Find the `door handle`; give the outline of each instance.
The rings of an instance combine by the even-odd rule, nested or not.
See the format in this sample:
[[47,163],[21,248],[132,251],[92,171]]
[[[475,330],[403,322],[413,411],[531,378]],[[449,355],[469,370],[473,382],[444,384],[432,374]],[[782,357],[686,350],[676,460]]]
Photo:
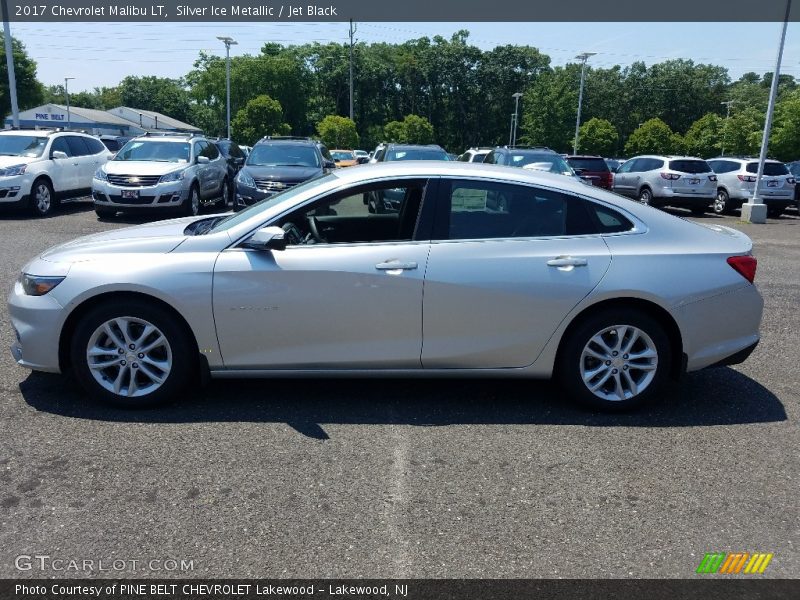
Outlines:
[[387,261],[376,264],[375,267],[377,270],[390,271],[397,271],[417,269],[418,266],[416,262],[411,261],[411,262]]
[[571,267],[588,266],[588,260],[584,258],[579,258],[568,256],[562,256],[547,261],[548,266],[561,268],[566,267]]

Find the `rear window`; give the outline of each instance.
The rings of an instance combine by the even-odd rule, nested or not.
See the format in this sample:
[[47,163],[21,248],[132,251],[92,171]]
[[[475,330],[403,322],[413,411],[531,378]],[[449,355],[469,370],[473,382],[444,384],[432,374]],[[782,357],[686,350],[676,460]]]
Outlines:
[[608,166],[605,160],[601,158],[575,158],[571,157],[566,159],[570,166],[576,169],[582,169],[586,171],[603,172],[608,172],[609,170]]
[[[789,173],[786,167],[783,163],[775,162],[765,162],[763,175],[770,176],[788,175]],[[756,174],[758,170],[758,162],[751,162],[746,165],[747,172]]]
[[713,171],[706,162],[702,160],[671,160],[669,163],[669,169],[676,171],[695,174],[696,173],[705,173]]

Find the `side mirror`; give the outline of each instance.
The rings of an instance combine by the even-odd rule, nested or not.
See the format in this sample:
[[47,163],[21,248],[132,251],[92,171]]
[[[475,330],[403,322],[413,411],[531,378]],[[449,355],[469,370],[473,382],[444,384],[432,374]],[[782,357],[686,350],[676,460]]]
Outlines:
[[242,247],[258,250],[285,250],[287,246],[287,242],[285,238],[285,233],[282,228],[275,226],[267,226],[258,230],[242,244]]
[[323,162],[323,169],[335,169],[337,166],[335,162],[330,160],[326,160],[324,161]]
[[197,164],[208,164],[210,161],[209,157],[203,156],[197,156],[196,161]]
[[573,170],[577,176],[582,176],[585,171],[585,169],[583,168],[573,168]]
[[357,159],[357,163],[360,164],[365,164],[369,163],[370,160],[369,157],[366,157],[362,156]]
[[60,151],[56,150],[51,153],[51,157],[54,161],[55,160],[67,159],[68,157],[66,153],[62,151]]
[[238,158],[234,158],[234,165],[238,166],[236,167],[241,167],[244,163],[245,159],[240,157],[236,157]]

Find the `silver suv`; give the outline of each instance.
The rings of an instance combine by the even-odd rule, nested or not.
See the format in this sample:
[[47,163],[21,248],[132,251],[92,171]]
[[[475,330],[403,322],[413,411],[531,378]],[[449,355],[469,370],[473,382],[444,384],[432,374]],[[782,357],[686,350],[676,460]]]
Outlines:
[[613,177],[613,191],[623,195],[638,199],[642,203],[657,206],[669,205],[690,208],[693,214],[703,214],[713,202],[717,194],[717,177],[707,162],[697,157],[648,155],[633,157],[622,164]]
[[[717,195],[714,205],[714,212],[718,214],[728,214],[739,208],[753,196],[759,162],[757,158],[721,157],[708,160],[708,163],[718,176]],[[786,208],[794,203],[795,187],[795,179],[784,164],[775,160],[766,160],[758,195],[763,199],[770,217],[778,218]]]
[[147,208],[177,209],[184,215],[197,215],[203,205],[224,203],[229,196],[230,185],[226,161],[213,142],[201,136],[175,133],[161,134],[149,133],[131,140],[109,161],[95,172],[92,188],[92,194],[96,213],[100,217],[112,217],[119,211]]

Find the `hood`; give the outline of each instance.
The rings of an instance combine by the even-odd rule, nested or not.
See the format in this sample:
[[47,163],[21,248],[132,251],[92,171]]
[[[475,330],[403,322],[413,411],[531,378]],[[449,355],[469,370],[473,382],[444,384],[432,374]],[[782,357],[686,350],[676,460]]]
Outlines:
[[252,166],[248,165],[244,168],[249,175],[255,178],[286,182],[297,183],[305,181],[321,173],[322,169],[318,167],[292,166]]
[[17,165],[24,164],[29,164],[34,161],[42,158],[40,157],[33,157],[13,155],[14,156],[0,156],[0,168],[4,168]]
[[188,217],[146,224],[85,236],[49,249],[41,255],[41,259],[51,262],[68,263],[80,262],[92,260],[112,254],[126,254],[133,253],[140,254],[151,253],[158,254],[171,252],[187,238],[184,231],[188,224],[208,217]]
[[163,175],[170,172],[187,168],[190,164],[187,162],[167,162],[145,161],[120,161],[112,160],[105,163],[104,168],[107,174],[122,175]]

